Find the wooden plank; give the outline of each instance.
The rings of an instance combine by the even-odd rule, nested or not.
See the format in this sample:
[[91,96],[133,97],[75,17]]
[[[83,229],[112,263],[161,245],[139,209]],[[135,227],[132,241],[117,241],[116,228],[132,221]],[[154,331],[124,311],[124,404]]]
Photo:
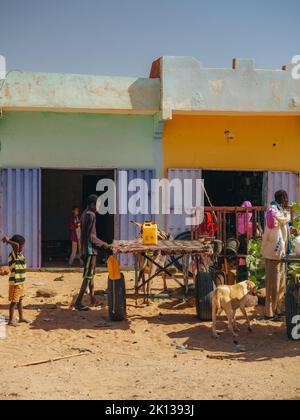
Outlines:
[[166,255],[198,255],[202,253],[212,254],[212,240],[192,241],[159,241],[157,245],[154,246],[144,245],[140,239],[139,240],[125,241],[115,241],[112,246],[113,253],[132,253],[136,254],[139,253],[150,253]]

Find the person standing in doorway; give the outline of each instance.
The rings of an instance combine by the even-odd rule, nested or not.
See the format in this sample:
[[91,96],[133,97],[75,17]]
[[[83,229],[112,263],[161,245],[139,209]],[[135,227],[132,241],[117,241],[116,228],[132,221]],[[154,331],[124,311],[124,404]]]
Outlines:
[[95,194],[88,197],[87,204],[87,208],[83,213],[80,220],[81,226],[81,245],[82,257],[84,264],[83,282],[77,299],[75,303],[75,309],[81,311],[86,311],[90,309],[82,304],[82,300],[85,293],[89,288],[90,294],[91,305],[95,305],[94,286],[94,279],[96,268],[96,263],[98,251],[98,248],[102,248],[109,249],[110,247],[108,244],[97,237],[96,226],[96,220],[97,202],[98,198]]
[[266,320],[279,321],[284,312],[284,297],[286,289],[286,274],[285,265],[282,261],[284,257],[291,253],[291,238],[290,234],[291,216],[288,206],[289,202],[287,191],[281,190],[276,192],[275,196],[275,200],[271,203],[266,215],[266,224],[262,246],[262,254],[266,262],[266,299],[265,316]]
[[69,261],[69,267],[72,267],[77,255],[78,252],[80,257],[81,257],[81,233],[80,216],[80,212],[78,207],[77,206],[73,206],[72,210],[72,214],[70,219],[69,228],[71,236],[72,248],[71,255]]

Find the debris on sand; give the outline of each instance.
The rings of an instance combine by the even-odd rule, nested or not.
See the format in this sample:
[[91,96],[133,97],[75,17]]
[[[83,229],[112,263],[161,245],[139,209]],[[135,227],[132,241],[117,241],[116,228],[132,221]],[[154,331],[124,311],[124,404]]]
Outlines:
[[92,355],[93,351],[91,349],[85,348],[78,348],[72,347],[72,349],[70,350],[77,351],[80,353],[91,353]]
[[87,334],[86,337],[92,339],[96,339],[97,337],[96,336],[91,334]]
[[244,352],[245,354],[246,350],[246,347],[239,343],[240,342],[235,341],[234,344],[234,350],[239,353],[243,353]]
[[61,276],[54,279],[54,282],[64,282],[65,278],[64,279],[64,275]]
[[176,352],[179,354],[184,354],[188,353],[188,345],[176,345]]
[[57,296],[57,293],[55,291],[48,289],[39,289],[36,293],[36,297],[41,298],[53,298]]

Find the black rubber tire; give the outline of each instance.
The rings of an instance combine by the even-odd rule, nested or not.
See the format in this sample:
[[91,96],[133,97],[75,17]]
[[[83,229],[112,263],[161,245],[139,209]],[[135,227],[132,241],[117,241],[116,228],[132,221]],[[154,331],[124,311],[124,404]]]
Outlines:
[[287,335],[290,340],[295,340],[292,335],[292,332],[295,326],[296,325],[292,323],[294,317],[298,315],[300,315],[300,303],[298,299],[299,299],[299,290],[300,286],[298,285],[289,285],[287,289],[286,298],[286,319]]
[[205,273],[199,272],[196,278],[195,290],[196,298],[196,304],[197,316],[199,320],[204,321],[212,321],[212,301],[214,290],[216,289],[211,273]]
[[118,322],[122,321],[126,319],[126,294],[125,279],[123,273],[120,280],[114,280],[108,279],[108,306],[109,316],[110,320]]

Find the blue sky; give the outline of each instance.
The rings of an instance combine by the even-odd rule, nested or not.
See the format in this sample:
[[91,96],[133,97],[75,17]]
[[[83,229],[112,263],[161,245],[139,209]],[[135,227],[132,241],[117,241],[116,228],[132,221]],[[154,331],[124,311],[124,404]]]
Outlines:
[[58,72],[134,76],[148,76],[152,61],[163,55],[190,55],[196,57],[207,67],[230,67],[232,57],[255,58],[257,68],[279,68],[290,60],[293,55],[300,54],[300,0],[137,0],[0,0],[0,53],[6,57],[8,68],[29,71]]

